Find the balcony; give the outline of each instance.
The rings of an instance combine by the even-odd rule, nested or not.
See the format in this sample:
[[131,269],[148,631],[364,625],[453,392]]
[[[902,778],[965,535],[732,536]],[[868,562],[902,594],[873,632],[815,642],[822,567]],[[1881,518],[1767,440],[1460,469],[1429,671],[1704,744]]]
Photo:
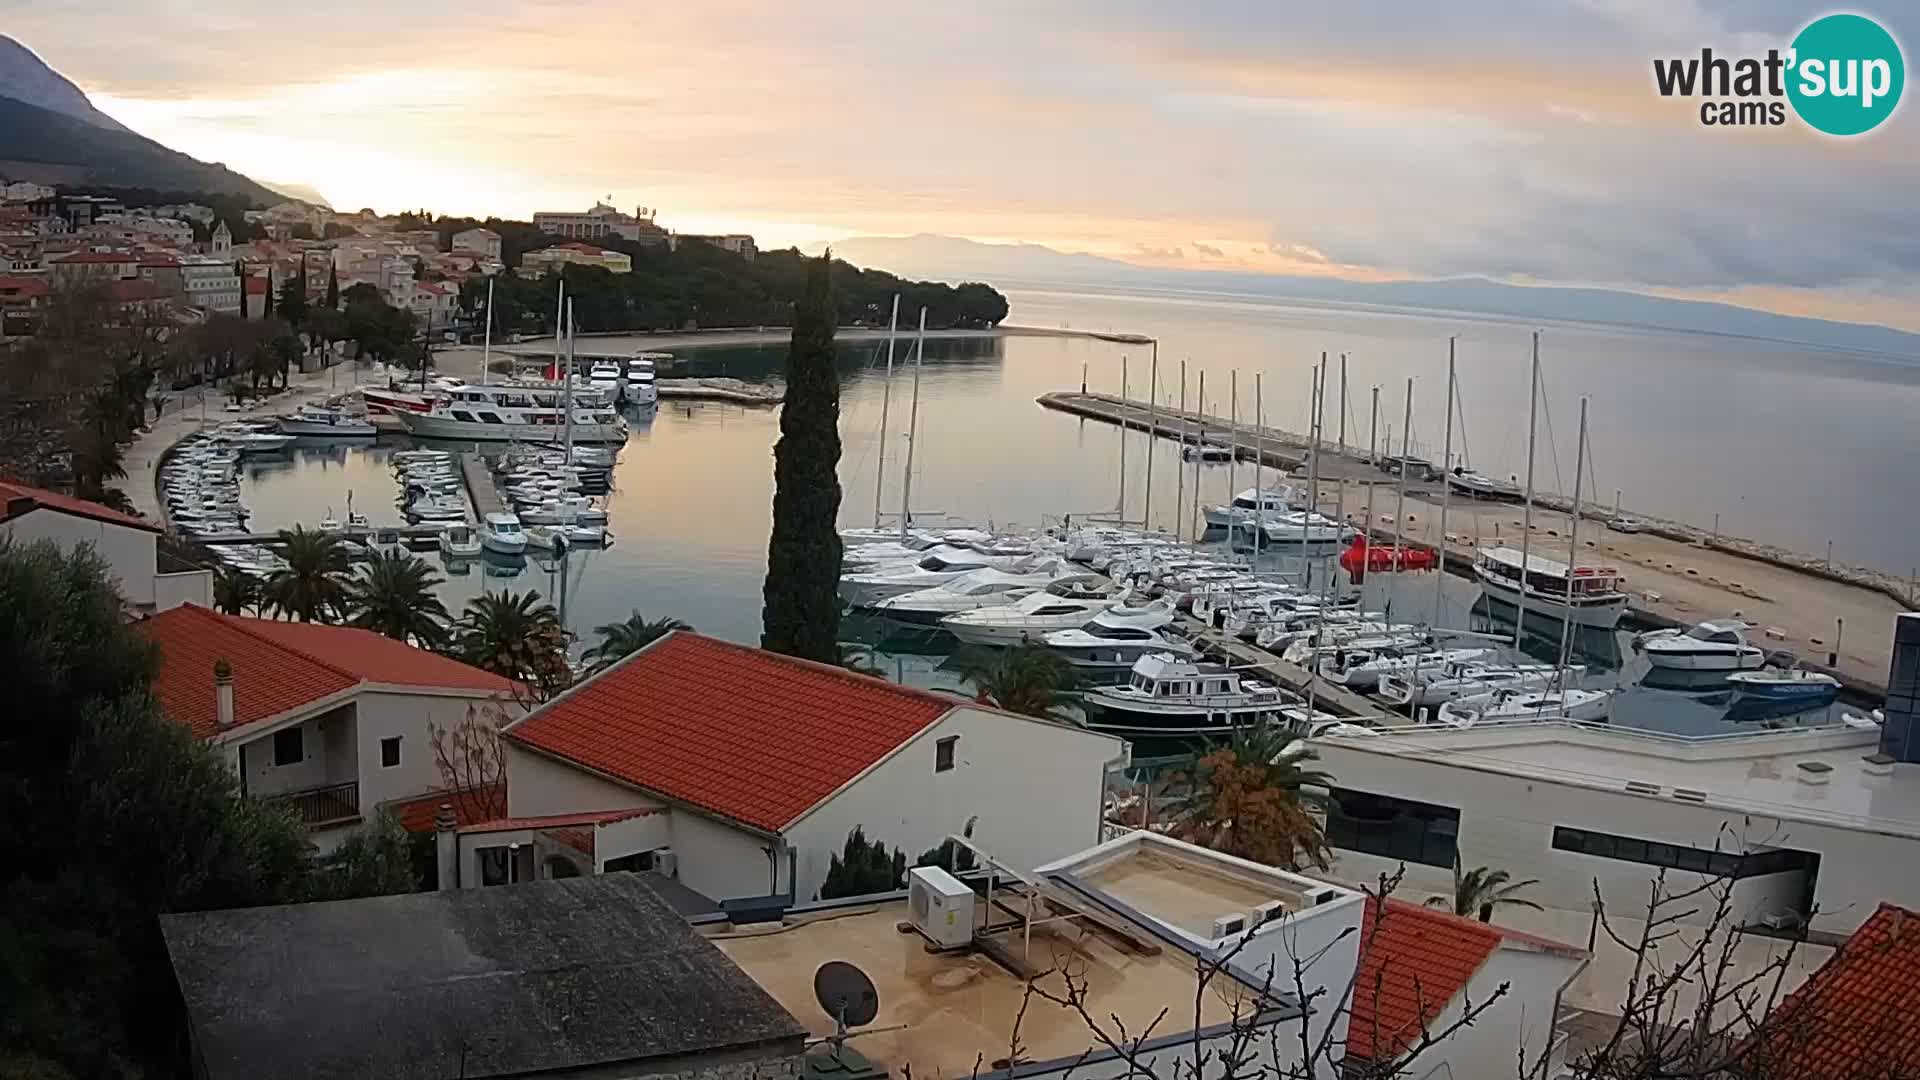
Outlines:
[[301,822],[311,830],[360,820],[359,787],[357,780],[278,794],[262,798],[264,802],[290,807]]

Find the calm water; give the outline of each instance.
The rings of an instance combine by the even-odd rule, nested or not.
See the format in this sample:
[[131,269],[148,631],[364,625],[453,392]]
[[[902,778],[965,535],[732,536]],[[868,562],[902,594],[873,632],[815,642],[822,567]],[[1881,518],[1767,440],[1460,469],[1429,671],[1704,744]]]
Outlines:
[[[1558,458],[1543,448],[1539,467],[1544,486],[1571,489],[1577,395],[1592,395],[1593,487],[1642,511],[1709,524],[1717,511],[1726,530],[1818,551],[1831,536],[1837,558],[1907,567],[1920,514],[1910,464],[1910,420],[1920,406],[1920,368],[1763,343],[1556,325],[1544,334],[1543,364]],[[1528,327],[1493,321],[1278,307],[1252,302],[1026,293],[1012,295],[1015,323],[1134,331],[1160,336],[1161,398],[1177,398],[1179,360],[1208,368],[1208,406],[1225,414],[1228,371],[1239,365],[1242,416],[1251,416],[1256,371],[1269,423],[1305,431],[1311,366],[1323,350],[1349,353],[1349,441],[1365,444],[1370,385],[1381,383],[1381,427],[1400,427],[1406,377],[1416,378],[1413,441],[1438,456],[1448,335],[1457,335],[1467,453],[1488,473],[1518,472],[1524,459]],[[605,551],[578,551],[551,573],[543,561],[479,562],[449,579],[444,596],[454,611],[483,589],[534,588],[564,603],[568,626],[582,635],[637,608],[650,617],[675,616],[717,636],[757,643],[778,411],[689,403],[629,417],[634,431],[616,466],[610,509],[617,543]],[[1135,397],[1146,387],[1146,348],[1085,339],[1023,336],[930,342],[920,384],[921,412],[913,475],[913,510],[946,512],[966,521],[1039,525],[1046,519],[1114,510],[1119,497],[1119,432],[1039,408],[1036,396],[1081,384],[1117,392],[1125,354]],[[385,439],[372,448],[307,447],[249,464],[246,493],[258,529],[316,522],[329,507],[343,513],[347,495],[378,524],[401,522],[387,457],[406,441]],[[843,523],[872,523],[884,378],[878,347],[842,344]],[[858,619],[847,634],[885,646],[884,666],[909,683],[952,686],[944,642]],[[1657,717],[1659,727],[1700,731],[1720,728],[1723,699],[1635,687],[1621,707]],[[784,347],[680,350],[690,373],[773,380],[785,352]],[[910,380],[896,377],[880,501],[888,513],[899,510]],[[1642,670],[1619,636],[1597,635],[1580,643],[1595,686],[1636,683]],[[1172,529],[1177,483],[1191,511],[1193,468],[1177,471],[1178,446],[1155,448],[1152,519]],[[1434,577],[1410,576],[1396,585],[1395,613],[1421,618],[1434,606]],[[1145,440],[1135,433],[1128,442],[1128,514],[1139,516],[1145,496]],[[1459,579],[1445,581],[1443,624],[1466,625],[1477,589]],[[1219,501],[1230,492],[1226,468],[1201,470],[1202,501]],[[1558,641],[1540,637],[1528,650],[1550,661]],[[1385,602],[1386,575],[1368,583],[1375,604]],[[1252,471],[1242,466],[1233,484],[1248,487]]]

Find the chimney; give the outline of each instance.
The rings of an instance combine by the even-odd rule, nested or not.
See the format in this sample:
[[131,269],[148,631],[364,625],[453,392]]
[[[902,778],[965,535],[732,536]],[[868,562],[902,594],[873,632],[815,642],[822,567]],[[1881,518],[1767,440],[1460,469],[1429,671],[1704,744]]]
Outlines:
[[455,830],[456,820],[450,803],[441,803],[434,817],[437,881],[437,889],[448,890],[458,888],[458,850]]
[[218,732],[231,729],[235,722],[234,691],[233,673],[230,664],[224,659],[214,661],[214,678],[216,694],[216,724]]
[[1902,764],[1920,763],[1920,612],[1911,612],[1897,616],[1893,639],[1893,647],[1879,747],[1881,753]]

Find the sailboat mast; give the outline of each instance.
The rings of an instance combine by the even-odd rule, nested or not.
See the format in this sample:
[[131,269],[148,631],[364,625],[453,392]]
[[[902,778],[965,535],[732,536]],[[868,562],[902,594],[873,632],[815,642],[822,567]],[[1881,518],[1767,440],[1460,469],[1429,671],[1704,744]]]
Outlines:
[[[1197,401],[1196,413],[1199,425],[1196,435],[1193,452],[1194,464],[1194,486],[1193,497],[1194,539],[1197,543],[1202,537],[1205,528],[1204,519],[1201,515],[1201,468],[1205,454],[1205,418],[1206,414],[1205,383],[1205,373],[1202,369],[1198,374]],[[1229,503],[1229,536],[1231,528],[1231,507]]]
[[488,282],[488,288],[485,312],[486,323],[483,334],[482,384],[487,385],[490,381],[490,348],[493,319],[494,289],[496,283],[490,275]]
[[1126,458],[1128,425],[1127,414],[1131,408],[1129,396],[1128,359],[1123,353],[1118,459],[1119,463],[1118,474],[1117,523],[1123,528],[1127,523],[1125,506],[1126,502]]
[[[1309,464],[1309,504],[1306,512],[1309,528],[1314,527],[1320,503],[1320,453],[1324,440],[1324,409],[1327,390],[1328,370],[1325,352],[1318,366],[1314,404],[1314,418],[1310,434],[1313,451]],[[1322,582],[1323,590],[1330,583],[1332,575],[1330,571]],[[1311,585],[1311,564],[1309,564],[1307,584]],[[1338,537],[1337,525],[1334,537]]]
[[1399,473],[1396,500],[1394,540],[1390,570],[1385,608],[1387,622],[1391,626],[1394,591],[1401,565],[1402,540],[1405,528],[1404,519],[1404,504],[1407,479],[1410,470],[1407,460],[1410,449],[1411,412],[1413,392],[1413,379],[1408,377],[1406,384],[1402,438],[1402,451],[1397,468]]
[[1339,433],[1339,454],[1343,459],[1347,453],[1346,434],[1346,414],[1348,398],[1347,363],[1347,354],[1343,352],[1340,356],[1340,383],[1338,429]]
[[887,364],[885,380],[883,384],[883,400],[877,463],[874,503],[874,528],[879,529],[882,519],[881,506],[886,448],[889,438],[890,396],[891,378],[893,374],[899,305],[899,293],[893,296],[886,347]]
[[[1341,353],[1340,358],[1340,385],[1338,403],[1339,457],[1343,464],[1347,462],[1346,429],[1346,417],[1348,405],[1347,382],[1347,354]],[[1336,536],[1343,532],[1347,522],[1344,499],[1347,482],[1343,476],[1336,484],[1336,527],[1339,531]],[[1329,587],[1333,583],[1334,575],[1329,571],[1328,581]]]
[[567,335],[565,379],[563,395],[564,401],[564,429],[565,461],[568,466],[573,465],[573,435],[574,413],[573,397],[575,333],[576,329],[573,324],[573,305],[570,299],[566,304],[565,317]]
[[[1313,510],[1311,488],[1310,484],[1309,504],[1302,512],[1300,528],[1300,555],[1304,573],[1309,555],[1309,529]],[[1318,413],[1317,399],[1320,391],[1320,368],[1316,365],[1312,370],[1309,399],[1309,442],[1312,442],[1314,418]],[[1308,459],[1310,477],[1315,465],[1310,451]]]
[[1430,626],[1440,625],[1448,546],[1447,527],[1451,488],[1451,453],[1456,392],[1455,337],[1449,336],[1449,351],[1445,430],[1442,467],[1443,485],[1438,537],[1435,543],[1436,563],[1435,597]]
[[1186,433],[1188,426],[1186,415],[1186,393],[1187,383],[1186,360],[1181,360],[1180,365],[1180,388],[1179,403],[1180,423],[1178,434],[1181,456],[1176,458],[1176,478],[1177,482],[1175,506],[1175,541],[1184,540],[1185,528],[1181,520],[1181,511],[1185,505],[1185,473],[1183,460],[1186,444]]
[[1145,478],[1145,487],[1142,520],[1143,531],[1151,532],[1151,505],[1154,451],[1157,440],[1156,411],[1158,387],[1157,364],[1157,342],[1150,363],[1150,380],[1148,396]]
[[557,283],[556,312],[554,322],[554,364],[556,373],[563,359],[564,337],[566,330],[566,304],[564,284],[564,276],[556,274]]
[[1253,557],[1254,569],[1257,574],[1260,553],[1265,541],[1264,460],[1265,429],[1263,398],[1263,373],[1255,372],[1255,414],[1256,438],[1255,475],[1254,489],[1255,493],[1255,530],[1256,544]]
[[1556,675],[1564,693],[1565,687],[1565,672],[1570,656],[1576,577],[1574,569],[1577,563],[1584,475],[1586,461],[1588,397],[1581,396],[1576,463],[1576,481],[1573,499],[1572,518],[1569,530],[1568,576]]
[[919,318],[919,327],[916,339],[907,447],[903,479],[899,537],[902,542],[906,541],[910,520],[910,503],[913,461],[917,436],[917,421],[920,378],[924,357],[926,309],[923,305]]
[[[1370,569],[1371,535],[1375,528],[1374,513],[1374,498],[1376,485],[1370,478],[1367,484],[1367,499],[1365,512],[1367,527],[1363,535],[1362,576]],[[1378,385],[1371,388],[1372,400],[1369,429],[1368,467],[1377,467],[1377,437],[1379,394]]]
[[1523,516],[1522,557],[1517,591],[1514,647],[1519,648],[1524,632],[1524,620],[1526,612],[1526,589],[1530,570],[1529,563],[1535,480],[1539,385],[1539,331],[1532,332],[1531,347],[1532,352],[1529,392],[1529,430]]
[[[1237,410],[1237,369],[1230,371],[1230,396],[1229,417],[1230,431],[1229,444],[1228,497],[1229,530],[1231,530],[1235,515],[1234,508],[1237,498],[1236,480],[1239,443],[1239,426]],[[1256,552],[1263,537],[1255,534],[1254,543]]]

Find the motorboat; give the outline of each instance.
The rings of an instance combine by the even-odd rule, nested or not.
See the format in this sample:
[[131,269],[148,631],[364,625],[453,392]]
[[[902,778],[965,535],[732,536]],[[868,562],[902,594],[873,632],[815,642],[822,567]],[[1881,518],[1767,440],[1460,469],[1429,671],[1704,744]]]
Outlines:
[[1522,603],[1523,589],[1525,611],[1556,621],[1566,620],[1576,625],[1610,630],[1616,626],[1629,601],[1619,569],[1609,566],[1573,566],[1541,555],[1523,554],[1518,549],[1504,546],[1480,549],[1473,568],[1485,595],[1513,607]]
[[530,524],[555,525],[590,524],[603,525],[608,521],[607,511],[593,506],[590,500],[584,497],[569,498],[549,499],[528,505],[519,511],[521,519]]
[[526,550],[534,550],[552,552],[564,549],[570,542],[556,526],[528,526],[524,531]]
[[1164,632],[1174,622],[1175,614],[1167,604],[1155,603],[1139,607],[1116,605],[1096,614],[1079,627],[1049,633],[1041,641],[1082,671],[1112,673],[1128,670],[1141,657],[1157,651],[1190,657],[1198,651],[1185,640],[1167,636]]
[[1338,624],[1368,619],[1377,621],[1385,616],[1378,612],[1362,613],[1358,608],[1360,597],[1356,594],[1348,597],[1336,597],[1324,601],[1316,597],[1279,595],[1267,598],[1262,603],[1236,608],[1228,612],[1220,628],[1226,634],[1241,640],[1256,642],[1264,635],[1273,643],[1282,646],[1309,632],[1317,625]]
[[267,433],[250,430],[223,430],[215,432],[212,437],[217,443],[229,446],[244,454],[274,453],[283,450],[295,440],[293,435]]
[[1436,723],[1460,729],[1484,722],[1550,719],[1564,719],[1580,721],[1598,721],[1606,719],[1612,692],[1572,688],[1557,690],[1527,690],[1508,688],[1444,703],[1437,710]]
[[438,546],[442,555],[449,559],[468,559],[481,557],[483,546],[478,533],[470,526],[462,522],[441,530],[438,537]]
[[628,405],[650,406],[658,402],[657,371],[659,362],[671,362],[671,355],[663,353],[644,353],[628,359],[625,372],[625,400]]
[[299,437],[346,438],[372,438],[378,434],[377,429],[366,418],[337,407],[327,407],[304,404],[293,412],[279,416],[277,427],[281,434]]
[[962,643],[989,646],[1010,646],[1037,641],[1057,630],[1070,629],[1084,625],[1091,616],[1116,605],[1120,600],[1101,591],[1088,589],[1084,578],[1062,579],[1011,603],[979,607],[943,617],[939,624]]
[[905,566],[882,567],[871,572],[842,575],[839,581],[839,595],[855,608],[871,608],[888,598],[934,586],[980,569],[997,568],[1022,572],[1042,561],[1030,552],[1019,554],[987,554],[973,548],[942,545],[927,552],[919,559]]
[[1245,538],[1256,530],[1244,528],[1234,529],[1234,535],[1243,544],[1259,543],[1265,546],[1283,548],[1287,545],[1322,545],[1345,544],[1359,534],[1353,526],[1315,512],[1301,511],[1291,511],[1266,518],[1257,531],[1260,539],[1253,542]]
[[1297,503],[1303,501],[1301,494],[1289,484],[1272,489],[1249,488],[1236,495],[1229,503],[1208,505],[1202,509],[1203,518],[1208,528],[1224,528],[1261,521],[1293,512]]
[[1087,689],[1082,698],[1087,708],[1086,728],[1131,738],[1158,736],[1225,736],[1240,728],[1269,723],[1289,723],[1280,710],[1299,701],[1297,697],[1270,683],[1244,677],[1226,666],[1196,662],[1188,656],[1167,652],[1151,652],[1134,661],[1125,684]]
[[1409,623],[1397,623],[1368,620],[1356,620],[1345,623],[1322,625],[1288,643],[1281,652],[1282,658],[1290,663],[1309,666],[1317,665],[1319,654],[1331,654],[1340,649],[1365,648],[1376,650],[1386,648],[1414,648],[1431,642],[1432,636],[1424,625]]
[[1048,561],[1021,572],[983,568],[931,587],[887,598],[873,605],[874,611],[900,621],[930,625],[939,623],[946,616],[988,606],[995,606],[1045,588],[1060,578],[1061,570],[1058,561]]
[[558,524],[541,527],[564,538],[572,546],[605,546],[611,543],[613,537],[606,530],[605,525],[593,524]]
[[611,398],[618,394],[624,381],[621,368],[617,363],[607,360],[598,360],[589,365],[588,382],[596,391],[603,392]]
[[1744,702],[1775,703],[1802,708],[1825,706],[1836,698],[1840,687],[1840,681],[1832,675],[1800,669],[1769,669],[1741,671],[1728,675],[1727,682],[1735,688],[1734,704],[1738,706]]
[[428,496],[417,499],[407,504],[404,512],[410,520],[430,522],[445,521],[465,522],[469,514],[465,502],[458,499],[440,498]]
[[1359,691],[1374,690],[1384,676],[1428,667],[1442,668],[1447,665],[1483,661],[1494,655],[1494,650],[1486,648],[1462,648],[1434,650],[1371,649],[1356,643],[1355,647],[1336,649],[1332,655],[1321,654],[1317,668],[1320,678]]
[[1194,619],[1211,629],[1222,629],[1228,616],[1237,609],[1263,607],[1272,599],[1298,597],[1298,590],[1290,585],[1243,576],[1219,582],[1194,591],[1187,607]]
[[1466,662],[1383,674],[1376,695],[1391,706],[1414,709],[1489,693],[1500,689],[1543,690],[1559,678],[1575,683],[1586,673],[1584,665],[1574,665],[1561,669],[1549,664],[1528,664],[1506,665]]
[[1182,452],[1183,461],[1197,461],[1208,464],[1228,463],[1234,460],[1234,451],[1229,447],[1210,445],[1187,446]]
[[1503,501],[1519,501],[1525,496],[1523,491],[1517,484],[1489,477],[1462,466],[1457,466],[1446,474],[1446,483],[1454,493],[1470,498]]
[[424,412],[402,411],[393,413],[412,436],[470,441],[515,441],[557,444],[569,436],[577,443],[625,443],[627,427],[614,410],[612,399],[589,386],[575,386],[569,424],[565,389],[555,384],[516,381],[486,385],[463,384]]
[[528,545],[527,533],[520,520],[515,514],[504,512],[494,512],[486,514],[478,531],[482,546],[489,551],[505,555],[516,555],[524,553]]
[[1650,664],[1656,668],[1690,671],[1742,671],[1760,668],[1765,665],[1766,654],[1764,650],[1748,643],[1745,634],[1748,625],[1737,620],[1708,620],[1686,630],[1672,629],[1649,631],[1635,638],[1632,645],[1645,654]]

